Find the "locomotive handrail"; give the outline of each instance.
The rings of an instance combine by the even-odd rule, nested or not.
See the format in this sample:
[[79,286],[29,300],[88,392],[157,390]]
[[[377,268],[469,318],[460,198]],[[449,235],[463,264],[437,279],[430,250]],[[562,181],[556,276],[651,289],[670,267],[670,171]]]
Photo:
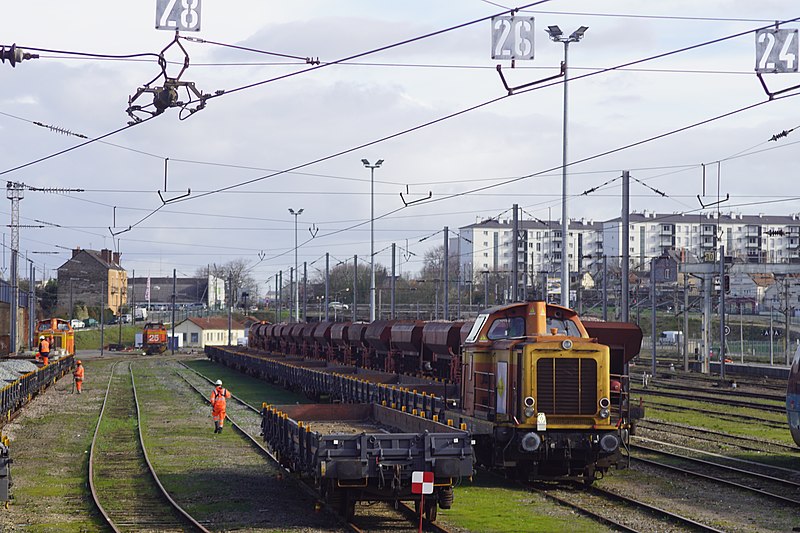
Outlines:
[[487,393],[487,398],[488,404],[477,403],[478,394],[475,395],[476,399],[475,406],[479,407],[483,407],[490,412],[496,412],[496,390],[495,373],[489,372],[473,371],[473,377],[482,376],[488,379],[488,388],[483,388],[478,386],[478,379],[474,380],[475,385],[473,390]]

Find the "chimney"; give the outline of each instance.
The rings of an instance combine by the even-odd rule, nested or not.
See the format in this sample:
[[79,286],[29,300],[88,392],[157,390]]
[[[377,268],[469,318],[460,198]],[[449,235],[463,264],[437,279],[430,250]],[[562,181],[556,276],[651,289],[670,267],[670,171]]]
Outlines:
[[101,259],[107,263],[111,263],[111,251],[107,249],[102,249],[101,252]]
[[79,246],[72,250],[72,258],[76,257],[81,251],[81,250]]
[[113,252],[112,259],[113,257],[113,263],[118,266],[120,266],[120,254],[117,252]]

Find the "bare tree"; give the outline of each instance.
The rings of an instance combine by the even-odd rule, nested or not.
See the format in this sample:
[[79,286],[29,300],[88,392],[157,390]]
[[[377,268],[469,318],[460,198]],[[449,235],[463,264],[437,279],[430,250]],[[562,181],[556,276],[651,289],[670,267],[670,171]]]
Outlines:
[[209,274],[217,278],[225,280],[226,283],[230,282],[228,289],[233,299],[234,305],[243,303],[243,294],[247,293],[249,302],[257,301],[259,297],[259,287],[257,282],[251,273],[254,264],[247,260],[242,258],[238,258],[223,264],[212,264],[206,267],[202,267],[195,272],[198,277],[207,277]]

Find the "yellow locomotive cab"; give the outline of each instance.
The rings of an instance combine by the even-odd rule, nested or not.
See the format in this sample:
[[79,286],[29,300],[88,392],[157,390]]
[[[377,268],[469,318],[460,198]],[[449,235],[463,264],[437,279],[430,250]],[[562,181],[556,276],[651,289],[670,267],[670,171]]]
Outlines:
[[628,425],[627,397],[619,385],[626,382],[623,364],[637,353],[641,342],[641,329],[629,324],[602,323],[602,327],[585,326],[575,311],[543,302],[525,302],[491,309],[479,316],[465,341],[464,350],[465,375],[462,384],[462,411],[471,418],[473,433],[480,435],[488,451],[480,460],[495,467],[513,468],[539,479],[580,479],[588,483],[618,461]]

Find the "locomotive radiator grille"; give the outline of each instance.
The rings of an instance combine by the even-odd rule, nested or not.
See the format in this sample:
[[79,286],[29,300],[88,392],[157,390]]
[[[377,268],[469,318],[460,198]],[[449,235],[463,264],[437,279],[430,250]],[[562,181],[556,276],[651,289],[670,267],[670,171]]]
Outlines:
[[537,410],[548,414],[563,415],[594,415],[597,410],[597,362],[593,359],[579,359],[542,358],[537,361],[536,372]]

